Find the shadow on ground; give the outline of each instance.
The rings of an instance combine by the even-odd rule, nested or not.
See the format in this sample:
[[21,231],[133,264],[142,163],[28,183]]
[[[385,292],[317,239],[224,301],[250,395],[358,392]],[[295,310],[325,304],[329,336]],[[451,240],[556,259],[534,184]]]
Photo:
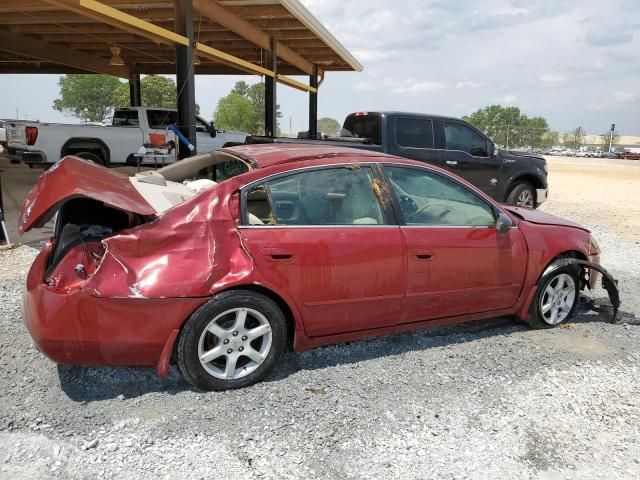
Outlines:
[[[508,317],[502,317],[488,320],[476,321],[458,325],[351,342],[332,346],[323,347],[304,353],[288,352],[274,371],[265,381],[269,382],[280,381],[299,371],[321,369],[340,365],[357,363],[373,359],[437,347],[443,347],[475,341],[485,338],[509,335],[528,330],[527,326]],[[134,398],[150,393],[166,393],[172,395],[194,389],[181,375],[177,366],[173,365],[168,379],[162,381],[152,368],[58,366],[60,386],[70,399],[79,402],[89,402],[116,398],[121,395],[127,398]],[[581,306],[572,323],[609,323],[611,310],[603,305],[595,310],[588,306]],[[624,323],[635,323],[636,317],[632,314],[620,312],[619,317],[630,321]]]

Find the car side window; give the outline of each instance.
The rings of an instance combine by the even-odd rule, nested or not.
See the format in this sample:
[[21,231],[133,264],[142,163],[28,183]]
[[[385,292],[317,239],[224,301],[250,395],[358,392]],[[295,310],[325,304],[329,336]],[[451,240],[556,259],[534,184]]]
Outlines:
[[147,120],[150,128],[155,129],[166,129],[169,124],[175,122],[175,115],[172,111],[162,110],[147,110]]
[[199,118],[196,118],[196,132],[202,133],[206,133],[209,132],[209,126]]
[[487,140],[480,135],[468,126],[457,123],[444,122],[444,126],[446,145],[446,150],[457,150],[464,151],[474,156],[483,157],[488,157],[488,147]]
[[434,144],[433,139],[433,130],[432,121],[423,119],[413,118],[396,118],[395,140],[397,145],[402,147],[415,148],[433,148]]
[[398,167],[385,167],[385,171],[398,200],[406,225],[443,226],[492,226],[496,224],[492,207],[464,186],[437,174],[417,169]]
[[330,225],[379,225],[384,224],[383,210],[375,192],[381,190],[370,167],[353,166],[316,170],[297,173],[269,181],[251,188],[246,194],[247,224],[252,225],[268,224],[273,225],[325,226]]

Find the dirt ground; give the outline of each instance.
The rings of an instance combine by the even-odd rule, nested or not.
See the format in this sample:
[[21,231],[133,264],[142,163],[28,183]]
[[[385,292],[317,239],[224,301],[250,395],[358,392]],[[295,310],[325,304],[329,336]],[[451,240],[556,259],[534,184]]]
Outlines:
[[[577,221],[591,229],[601,245],[603,264],[619,282],[622,304],[619,323],[611,323],[606,294],[599,289],[591,293],[595,306],[579,305],[575,318],[556,329],[532,330],[507,318],[378,338],[286,354],[272,375],[260,384],[237,391],[201,393],[193,390],[174,366],[168,380],[160,380],[152,369],[57,366],[35,349],[22,321],[21,297],[28,269],[37,253],[38,243],[0,252],[0,480],[94,480],[208,479],[253,480],[416,479],[473,480],[640,479],[640,328],[637,324],[640,317],[640,241],[638,227],[640,162],[549,158],[551,197],[541,210]],[[1,179],[10,183],[12,204],[18,204],[27,182],[17,168]],[[11,175],[22,179],[12,184]]]
[[609,227],[612,233],[618,234],[633,242],[640,243],[640,161],[611,160],[563,157],[551,157],[547,157],[549,169],[550,195],[548,203],[543,209],[552,208],[556,211],[562,211],[567,218],[573,218],[573,214],[579,212],[579,218],[591,218],[593,223]]

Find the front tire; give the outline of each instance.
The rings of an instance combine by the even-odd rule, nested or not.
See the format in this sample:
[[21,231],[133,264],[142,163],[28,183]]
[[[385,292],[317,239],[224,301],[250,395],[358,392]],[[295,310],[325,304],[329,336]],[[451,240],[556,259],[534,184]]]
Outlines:
[[185,324],[177,346],[177,358],[179,367],[186,380],[197,388],[206,391],[216,391],[241,388],[257,383],[271,372],[284,351],[287,333],[286,321],[282,312],[276,303],[264,295],[249,290],[232,290],[218,294],[196,311]]
[[575,267],[568,265],[553,271],[541,279],[530,312],[528,323],[532,328],[550,328],[559,325],[572,317],[578,304],[580,285],[578,276]]
[[536,194],[534,186],[528,182],[518,182],[513,187],[507,197],[506,203],[520,207],[535,208],[536,200]]

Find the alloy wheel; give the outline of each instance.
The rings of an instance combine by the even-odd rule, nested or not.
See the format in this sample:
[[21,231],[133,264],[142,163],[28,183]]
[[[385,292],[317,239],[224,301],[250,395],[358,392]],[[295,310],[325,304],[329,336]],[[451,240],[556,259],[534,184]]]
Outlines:
[[270,323],[265,316],[256,310],[248,308],[232,308],[215,317],[202,332],[198,345],[198,356],[201,364],[206,371],[215,378],[226,380],[234,380],[244,377],[254,371],[264,362],[268,355],[272,344],[272,331]]
[[566,319],[571,311],[576,300],[576,285],[574,279],[568,273],[560,273],[549,280],[540,298],[539,310],[543,320],[550,325],[555,325],[560,323]]
[[532,208],[534,205],[534,200],[533,195],[531,191],[527,189],[524,189],[518,196],[516,201],[516,205],[519,206],[527,207]]

